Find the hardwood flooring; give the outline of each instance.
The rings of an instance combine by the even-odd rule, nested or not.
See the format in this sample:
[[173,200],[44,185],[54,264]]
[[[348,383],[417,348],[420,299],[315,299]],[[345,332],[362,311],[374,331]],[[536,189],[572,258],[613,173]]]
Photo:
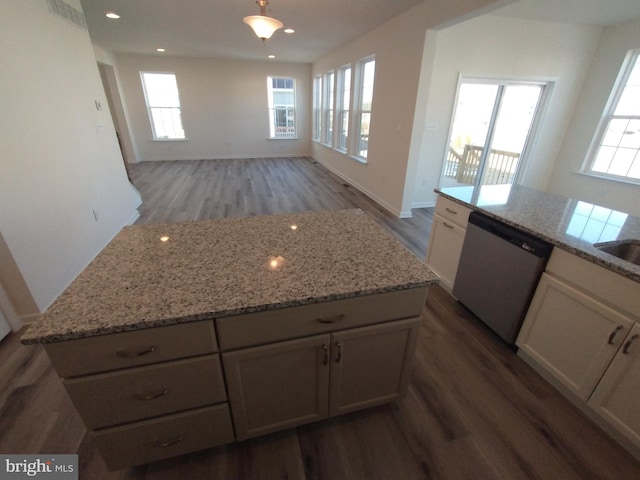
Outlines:
[[141,193],[143,202],[137,223],[157,223],[218,218],[290,213],[351,208],[360,208],[367,212],[418,257],[424,260],[426,253],[426,246],[433,216],[433,208],[413,209],[413,218],[399,219],[356,189],[351,186],[310,158],[280,158],[274,159],[211,160],[169,162],[147,162],[130,166],[130,176]]
[[[553,480],[628,480],[640,478],[640,464],[516,356],[512,350],[441,288],[432,286],[426,302],[409,390],[405,398],[398,402],[258,438],[117,472],[108,472],[95,450],[41,346],[21,346],[18,335],[12,333],[0,343],[0,453],[79,453],[81,479],[110,479],[338,480],[441,479],[507,480],[530,479]],[[171,162],[155,165],[133,165],[132,175],[146,202],[139,222],[185,220],[188,212],[204,219],[211,215],[278,213],[285,207],[314,209],[360,207],[395,226],[395,235],[413,235],[412,230],[376,207],[354,189],[346,187],[318,165],[311,162],[269,160],[252,162],[252,172],[266,171],[260,180],[215,180],[239,199],[245,197],[242,208],[233,200],[221,207],[214,188],[198,181],[220,167],[229,172],[241,170],[238,161],[227,161],[217,167],[206,162]],[[250,185],[268,197],[267,186],[282,185],[283,192],[274,193],[267,211],[259,210],[259,201],[232,183]],[[292,193],[283,186],[293,179],[305,179],[305,186],[291,186]]]

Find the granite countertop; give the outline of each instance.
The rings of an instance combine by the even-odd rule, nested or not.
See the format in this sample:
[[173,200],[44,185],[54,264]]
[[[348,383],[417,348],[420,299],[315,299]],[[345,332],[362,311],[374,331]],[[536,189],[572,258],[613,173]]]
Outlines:
[[23,344],[46,343],[193,321],[425,286],[436,283],[439,278],[363,211],[357,209],[163,224],[125,226],[107,246],[25,333],[21,340]]
[[467,186],[436,189],[438,194],[543,239],[560,248],[640,283],[640,266],[605,253],[595,248],[592,244],[632,239],[640,239],[640,218],[625,213],[582,201],[556,195],[517,185],[490,185],[479,187]]

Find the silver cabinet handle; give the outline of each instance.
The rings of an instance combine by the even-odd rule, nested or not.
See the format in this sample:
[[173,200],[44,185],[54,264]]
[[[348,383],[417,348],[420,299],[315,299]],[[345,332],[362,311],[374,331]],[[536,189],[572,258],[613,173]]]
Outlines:
[[628,355],[630,350],[631,346],[636,339],[640,338],[640,335],[638,334],[634,334],[625,344],[622,351],[623,353]]
[[450,229],[454,229],[454,226],[446,222],[443,222],[443,224],[445,227]]
[[619,332],[625,328],[621,325],[618,325],[611,333],[608,339],[608,344],[610,345],[614,345],[615,343],[615,339]]
[[456,215],[458,212],[454,210],[447,207],[445,207],[445,210],[450,213]]
[[165,442],[161,442],[155,439],[152,443],[153,446],[159,448],[166,448],[176,444],[180,442],[184,439],[184,434],[183,436],[182,434],[177,437],[171,440]]
[[335,323],[340,321],[344,319],[345,318],[345,314],[339,314],[332,317],[326,318],[321,318],[323,317],[316,318],[316,321],[320,323],[329,324]]
[[157,349],[157,347],[152,345],[148,349],[138,352],[129,352],[121,350],[116,352],[116,356],[123,358],[135,358],[155,352]]
[[323,351],[324,355],[322,364],[326,366],[328,364],[329,360],[329,348],[327,345],[323,345]]
[[335,362],[337,363],[340,363],[342,356],[342,342],[336,342],[336,345],[338,349],[336,358]]
[[158,392],[145,395],[143,394],[136,395],[136,399],[143,401],[148,401],[157,399],[166,395],[170,392],[169,388],[162,389],[164,390]]

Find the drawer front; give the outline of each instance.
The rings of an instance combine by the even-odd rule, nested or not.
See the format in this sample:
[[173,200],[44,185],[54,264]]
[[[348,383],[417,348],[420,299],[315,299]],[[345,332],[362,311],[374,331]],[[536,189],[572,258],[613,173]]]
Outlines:
[[226,351],[244,347],[252,346],[372,324],[398,319],[420,316],[425,302],[427,287],[419,288],[320,303],[215,319],[221,350]]
[[439,196],[436,203],[435,212],[444,218],[466,229],[470,212],[471,214],[471,209],[465,207],[460,204],[442,196]]
[[95,375],[75,379],[65,380],[64,384],[75,406],[88,429],[100,428],[202,406],[218,403],[226,400],[226,395],[219,358],[217,354],[194,359],[182,360],[157,365]]
[[217,351],[213,321],[201,321],[196,322],[86,338],[43,345],[59,377],[70,377],[138,366],[215,352]]
[[235,441],[227,403],[216,406],[158,418],[124,426],[89,433],[91,438],[110,471],[121,469],[212,447]]

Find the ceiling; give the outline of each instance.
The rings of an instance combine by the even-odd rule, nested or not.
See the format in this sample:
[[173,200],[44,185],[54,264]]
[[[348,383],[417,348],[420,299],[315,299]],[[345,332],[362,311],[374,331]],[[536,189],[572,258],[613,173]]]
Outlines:
[[[295,33],[289,35],[280,30],[263,44],[242,20],[246,16],[260,14],[260,9],[254,0],[81,0],[93,43],[109,51],[157,55],[156,48],[166,48],[166,55],[250,59],[266,60],[268,54],[275,54],[277,60],[310,63],[390,19],[418,4],[424,0],[270,0],[267,13],[283,22],[285,27],[295,28]],[[117,21],[105,18],[106,11],[113,11],[122,16]]]
[[[266,60],[270,53],[281,61],[310,63],[390,19],[426,0],[270,0],[267,14],[282,21],[286,27],[295,28],[295,33],[287,34],[280,30],[263,44],[242,21],[244,16],[260,14],[254,0],[81,0],[92,40],[95,44],[111,52],[162,55]],[[538,20],[591,25],[610,25],[640,19],[640,0],[521,0],[493,12],[498,15]],[[112,21],[104,16],[107,11],[114,11],[122,17]],[[156,52],[157,47],[167,51],[162,54]]]

